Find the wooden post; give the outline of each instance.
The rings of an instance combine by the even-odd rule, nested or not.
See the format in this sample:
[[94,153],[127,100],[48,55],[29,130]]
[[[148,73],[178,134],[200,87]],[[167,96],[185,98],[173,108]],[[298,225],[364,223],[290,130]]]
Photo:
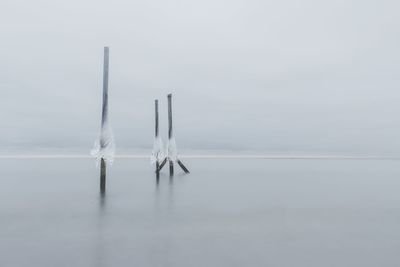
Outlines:
[[[172,94],[168,94],[167,96],[168,100],[168,134],[169,142],[173,136],[172,118]],[[170,175],[171,177],[174,173],[174,167],[173,160],[169,157],[168,156],[169,164],[169,169]]]
[[159,171],[163,168],[167,161],[167,158],[163,158],[165,159],[159,164],[159,168],[158,169]]
[[[104,47],[104,55],[103,74],[103,94],[102,113],[101,126],[103,130],[103,128],[108,119],[108,83],[109,63],[109,49],[108,47]],[[102,147],[104,146],[104,141],[103,139],[101,143]]]
[[170,176],[173,176],[174,174],[174,167],[173,160],[170,159],[169,162],[169,168]]
[[155,103],[155,137],[156,139],[159,135],[159,120],[158,105],[158,101],[156,98]]
[[[108,117],[108,80],[109,58],[109,49],[108,47],[104,47],[104,52],[103,75],[103,93],[102,112],[101,127],[101,131],[103,131],[103,127],[104,127],[107,121]],[[103,195],[104,194],[106,189],[106,163],[104,158],[101,158],[100,183],[100,191]],[[103,139],[103,135],[101,133],[100,144],[100,149],[103,149],[105,146],[106,140]]]
[[156,178],[159,179],[160,173],[160,165],[157,159],[156,164]]
[[[158,101],[156,98],[155,103],[155,137],[156,143],[159,135],[159,120],[158,105]],[[156,160],[156,178],[159,179],[160,165],[157,157]],[[155,155],[157,156],[158,156],[159,155]]]
[[[169,139],[170,141],[173,137],[172,117],[172,94],[168,94],[168,127],[169,125],[168,134]],[[168,158],[169,162],[170,175],[172,176],[174,172],[174,164],[172,159],[170,158]],[[180,159],[176,159],[176,160],[178,164],[182,169],[185,173],[189,173],[189,171],[184,165]]]
[[168,136],[170,140],[173,136],[172,118],[172,94],[168,94],[168,125]]
[[178,164],[182,169],[185,173],[191,173],[189,171],[184,165],[180,159],[178,159],[177,162]]

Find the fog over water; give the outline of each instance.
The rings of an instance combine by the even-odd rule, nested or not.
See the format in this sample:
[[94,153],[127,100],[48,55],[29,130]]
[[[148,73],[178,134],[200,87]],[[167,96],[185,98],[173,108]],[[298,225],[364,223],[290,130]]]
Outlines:
[[161,132],[166,136],[166,93],[173,92],[175,133],[181,152],[201,150],[227,150],[233,153],[280,153],[360,155],[400,155],[400,104],[399,78],[400,62],[400,34],[399,2],[386,0],[322,1],[305,0],[263,1],[249,0],[157,1],[31,1],[3,0],[0,9],[0,28],[2,43],[0,51],[0,119],[2,124],[0,134],[0,154],[18,151],[64,153],[70,151],[88,154],[99,131],[100,124],[103,46],[110,46],[110,82],[109,103],[111,120],[117,145],[117,152],[151,151],[153,137],[153,99],[160,98]]

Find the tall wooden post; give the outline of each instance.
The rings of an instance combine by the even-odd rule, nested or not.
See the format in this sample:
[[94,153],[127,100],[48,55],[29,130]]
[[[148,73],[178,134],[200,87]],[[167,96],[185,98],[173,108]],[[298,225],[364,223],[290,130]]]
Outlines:
[[[155,139],[157,143],[159,141],[157,141],[159,134],[159,116],[158,105],[158,101],[156,98],[155,103]],[[158,159],[158,155],[155,156],[157,156],[156,161],[156,178],[159,179],[160,171],[160,164]]]
[[159,116],[158,105],[158,101],[156,98],[155,103],[155,138],[158,138],[159,134]]
[[[168,100],[168,135],[169,141],[173,138],[173,134],[172,119],[172,94],[168,94],[167,96]],[[170,175],[172,176],[174,173],[174,164],[172,159],[170,157],[169,160],[169,167]]]
[[[108,118],[108,83],[109,63],[109,49],[108,47],[104,47],[104,54],[103,73],[103,96],[102,111],[102,115],[101,124],[102,130]],[[102,145],[104,146],[104,139]]]
[[[103,75],[103,91],[102,110],[101,127],[101,131],[103,132],[106,122],[107,124],[108,116],[108,84],[109,62],[109,49],[108,47],[104,47],[104,52]],[[106,187],[106,163],[105,159],[101,158],[100,185],[100,189],[101,193],[105,193]],[[106,144],[106,140],[104,140],[104,138],[103,134],[101,134],[100,143],[100,149],[104,148]]]
[[[169,140],[170,142],[172,138],[173,140],[173,135],[172,116],[172,94],[168,94],[168,124],[169,128],[168,129],[168,134]],[[178,156],[177,155],[173,155],[177,158],[174,159],[170,159],[172,158],[168,157],[170,170],[170,175],[172,176],[174,172],[174,160],[176,160],[178,164],[182,169],[185,173],[189,173],[189,171],[184,165],[180,159],[176,157]],[[177,149],[176,147],[173,149]],[[174,145],[176,145],[175,142]],[[177,151],[174,152],[177,153]]]

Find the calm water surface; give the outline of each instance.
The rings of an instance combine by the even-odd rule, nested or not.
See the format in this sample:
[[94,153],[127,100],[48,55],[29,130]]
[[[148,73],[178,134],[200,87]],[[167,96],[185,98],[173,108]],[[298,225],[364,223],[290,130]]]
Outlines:
[[172,180],[164,170],[158,184],[148,160],[132,159],[117,159],[113,166],[107,169],[107,191],[103,197],[99,192],[99,169],[91,159],[0,159],[0,267],[50,266],[172,266],[177,267],[208,266],[317,266],[400,266],[400,161],[358,160],[292,160],[240,159],[189,159],[184,161],[193,174],[184,175],[179,171]]

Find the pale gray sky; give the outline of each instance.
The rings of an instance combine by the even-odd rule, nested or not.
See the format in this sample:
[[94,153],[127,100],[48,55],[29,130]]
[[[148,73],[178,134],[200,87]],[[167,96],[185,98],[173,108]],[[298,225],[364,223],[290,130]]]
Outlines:
[[175,130],[178,146],[182,150],[205,150],[210,149],[272,153],[400,155],[400,75],[400,18],[398,14],[400,2],[384,0],[327,1],[307,0],[264,1],[259,0],[145,1],[106,1],[2,0],[0,7],[0,31],[1,35],[0,64],[1,119],[0,152],[45,149],[56,151],[89,151],[99,130],[101,105],[102,61],[103,46],[110,45],[110,115],[118,151],[129,151],[151,148],[153,135],[153,100],[160,97],[162,130],[166,134],[166,93],[174,93],[174,108]]

